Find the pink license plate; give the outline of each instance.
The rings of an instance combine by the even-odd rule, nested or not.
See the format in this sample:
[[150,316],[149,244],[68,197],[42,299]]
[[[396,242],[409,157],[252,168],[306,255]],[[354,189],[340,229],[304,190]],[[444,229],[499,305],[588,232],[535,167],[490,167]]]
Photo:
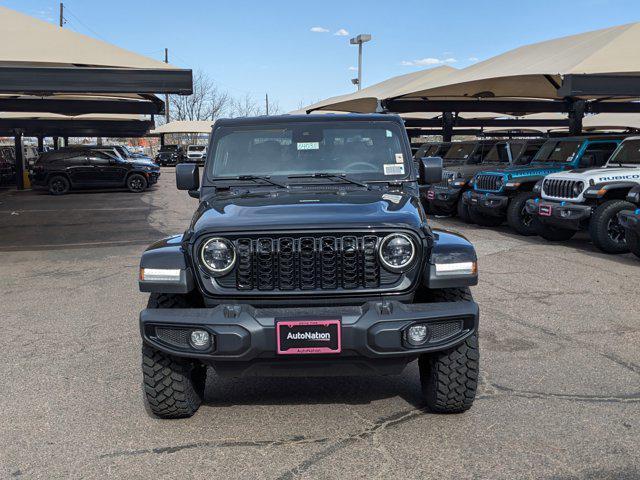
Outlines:
[[340,320],[301,320],[297,321],[276,321],[277,354],[329,354],[341,352],[341,324]]
[[546,205],[540,205],[539,208],[539,215],[541,216],[545,216],[550,217],[552,214],[552,206]]

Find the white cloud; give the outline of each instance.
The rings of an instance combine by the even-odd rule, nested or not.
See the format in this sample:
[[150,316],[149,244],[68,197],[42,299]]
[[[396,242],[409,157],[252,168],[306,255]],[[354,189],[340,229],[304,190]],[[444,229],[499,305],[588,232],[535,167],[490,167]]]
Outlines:
[[347,70],[352,71],[357,71],[357,67],[353,66],[351,66],[347,68],[349,69]]
[[338,30],[334,33],[334,35],[339,36],[348,36],[349,34],[349,33],[346,29],[342,28]]
[[425,57],[427,58],[418,59],[410,61],[404,60],[401,63],[401,65],[406,66],[428,66],[441,65],[453,63],[457,63],[457,59],[453,58],[453,57],[442,59],[431,57]]
[[310,31],[316,33],[325,33],[329,32],[329,30],[323,27],[317,26],[315,26],[311,28]]
[[479,58],[475,57],[469,57],[468,60],[472,62],[476,62],[479,61]]

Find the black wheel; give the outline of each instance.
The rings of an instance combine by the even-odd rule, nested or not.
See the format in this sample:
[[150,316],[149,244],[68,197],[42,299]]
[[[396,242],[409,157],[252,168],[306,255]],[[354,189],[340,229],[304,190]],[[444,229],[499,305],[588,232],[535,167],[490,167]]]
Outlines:
[[527,236],[531,236],[537,234],[534,216],[526,211],[526,202],[530,199],[535,198],[535,194],[531,192],[521,192],[511,199],[508,206],[506,217],[508,225],[519,234]]
[[[143,385],[146,405],[152,414],[161,418],[180,418],[189,417],[196,413],[203,400],[206,378],[206,366],[199,362],[175,357],[159,351],[147,345],[142,346],[142,356]],[[186,308],[197,306],[193,300],[183,295],[161,294],[151,294],[148,304],[148,308]]]
[[70,189],[70,183],[67,177],[59,175],[51,177],[48,181],[48,189],[50,194],[55,195],[62,195],[68,193]]
[[626,242],[625,237],[625,230],[618,220],[618,213],[623,210],[635,208],[632,203],[621,200],[610,200],[597,207],[591,219],[589,226],[589,230],[590,236],[595,246],[606,253],[625,253],[629,251],[629,247]]
[[127,179],[126,183],[127,187],[131,192],[138,193],[143,192],[147,188],[148,184],[147,179],[143,175],[139,174],[131,174]]
[[576,230],[564,229],[552,226],[546,225],[538,221],[535,221],[535,225],[536,229],[538,235],[545,239],[549,241],[565,241],[571,239],[577,232]]
[[632,253],[640,258],[640,235],[636,232],[631,230],[627,230],[625,238],[629,248]]
[[[438,413],[462,413],[471,407],[475,398],[477,388],[479,368],[479,349],[477,332],[475,333],[458,346],[444,351],[420,355],[419,360],[419,367],[423,398],[431,411]],[[465,301],[472,301],[472,296],[469,288],[435,290],[430,292],[431,300],[438,302]]]
[[463,202],[463,199],[461,194],[457,204],[457,214],[460,219],[466,223],[472,223],[469,206]]
[[469,208],[469,214],[472,222],[482,226],[489,227],[496,227],[501,225],[504,221],[504,217],[497,217],[484,215],[480,213],[474,208]]

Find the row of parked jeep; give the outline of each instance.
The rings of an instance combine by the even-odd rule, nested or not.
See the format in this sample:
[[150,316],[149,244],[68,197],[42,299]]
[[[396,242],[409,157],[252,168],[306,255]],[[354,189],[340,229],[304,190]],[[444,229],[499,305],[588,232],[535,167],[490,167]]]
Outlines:
[[568,240],[581,230],[587,230],[595,246],[606,253],[625,253],[631,251],[640,257],[640,137],[610,136],[582,136],[543,140],[483,141],[424,143],[415,154],[416,160],[426,157],[442,156],[445,169],[440,183],[421,186],[421,195],[426,211],[436,215],[457,215],[463,221],[491,227],[499,226],[505,222],[518,233],[524,235],[538,235],[550,241]]

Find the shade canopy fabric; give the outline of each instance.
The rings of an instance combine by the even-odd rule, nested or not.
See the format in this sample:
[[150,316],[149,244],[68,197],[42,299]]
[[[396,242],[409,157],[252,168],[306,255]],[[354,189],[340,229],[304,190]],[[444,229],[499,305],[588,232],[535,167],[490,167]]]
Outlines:
[[560,38],[520,47],[453,73],[443,79],[437,79],[422,77],[396,97],[413,98],[505,98],[515,97],[547,99],[561,99],[558,90],[564,76],[574,74],[608,74],[623,75],[640,74],[640,23],[632,23]]
[[214,121],[174,121],[162,125],[150,132],[149,135],[180,134],[191,134],[198,133],[207,134],[211,133],[212,128]]
[[[365,88],[357,94],[335,97],[308,107],[363,112],[373,112],[381,107],[376,99],[382,103],[395,99],[459,100],[492,99],[500,100],[519,99],[562,100],[567,92],[561,89],[565,80],[572,77],[610,75],[625,81],[624,77],[640,76],[640,23],[633,23],[569,36],[520,47],[460,70],[443,67],[418,72],[394,78],[371,87],[371,94]],[[576,98],[590,99],[602,99],[605,95],[586,92],[570,94]],[[391,88],[375,88],[388,82]],[[633,89],[638,90],[637,83]]]
[[427,80],[435,82],[441,82],[457,70],[449,66],[441,66],[435,68],[427,69],[394,77],[370,86],[354,93],[333,97],[309,106],[303,110],[306,111],[325,109],[339,111],[345,111],[362,113],[375,112],[378,107],[379,101],[388,98],[392,98],[412,89],[412,85],[419,84],[419,82]]
[[0,7],[0,64],[19,66],[59,66],[67,67],[94,66],[145,69],[175,69],[176,67],[126,50],[110,44],[29,16],[4,7]]

